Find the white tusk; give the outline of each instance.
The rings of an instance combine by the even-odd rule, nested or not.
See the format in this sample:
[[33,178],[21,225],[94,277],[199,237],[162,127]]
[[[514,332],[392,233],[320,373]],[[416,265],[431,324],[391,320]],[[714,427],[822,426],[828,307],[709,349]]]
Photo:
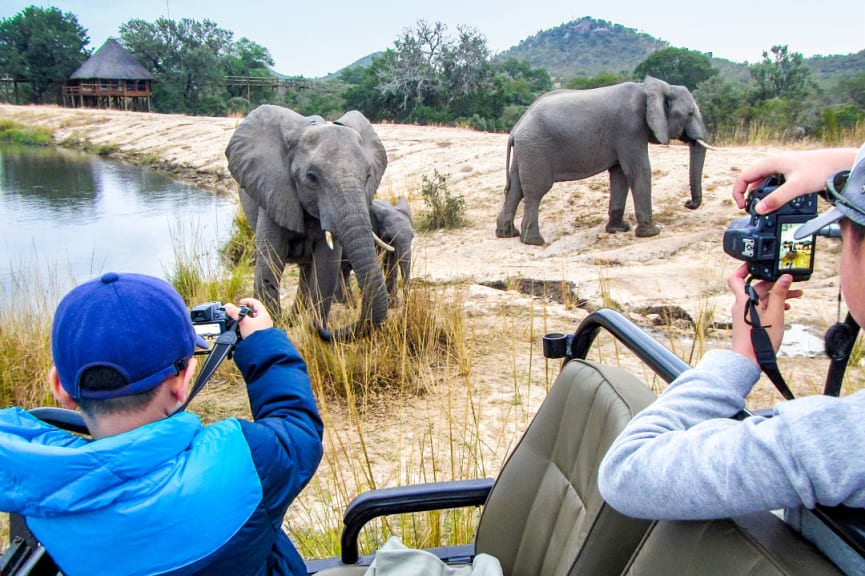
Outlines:
[[333,239],[331,231],[327,230],[325,232],[325,239],[328,246],[330,250],[334,250],[334,246]]
[[376,243],[382,248],[390,252],[394,252],[395,248],[385,242],[374,233],[373,232],[373,237]]
[[714,150],[716,151],[720,149],[710,145],[706,142],[701,139],[696,139],[695,141],[703,147],[710,150]]

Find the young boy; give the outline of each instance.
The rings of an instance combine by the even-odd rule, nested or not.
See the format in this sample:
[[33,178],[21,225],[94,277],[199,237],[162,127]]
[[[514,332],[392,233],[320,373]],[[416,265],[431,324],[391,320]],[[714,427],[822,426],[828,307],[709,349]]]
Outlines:
[[[19,407],[0,410],[0,510],[25,516],[28,527],[50,553],[64,574],[306,574],[305,564],[281,528],[287,507],[311,478],[321,458],[323,428],[310,387],[305,364],[283,332],[275,329],[265,307],[255,299],[241,299],[252,311],[238,322],[241,338],[233,356],[244,377],[255,422],[230,418],[205,427],[195,415],[178,409],[185,401],[196,365],[194,348],[207,345],[194,331],[187,308],[175,290],[165,281],[145,275],[108,273],[73,289],[58,305],[52,326],[53,365],[48,378],[53,395],[62,406],[80,410],[93,438],[82,438],[41,422]],[[226,313],[236,320],[239,308],[227,303]]]

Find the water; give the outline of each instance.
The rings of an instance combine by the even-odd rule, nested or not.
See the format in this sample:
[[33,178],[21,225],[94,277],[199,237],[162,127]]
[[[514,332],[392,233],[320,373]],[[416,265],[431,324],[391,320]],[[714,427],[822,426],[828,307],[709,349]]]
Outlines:
[[135,166],[69,150],[0,144],[0,292],[9,295],[32,281],[34,275],[40,279],[58,276],[62,292],[81,281],[108,271],[145,273],[165,278],[174,269],[177,256],[215,266],[219,248],[230,237],[235,208],[234,201],[169,178],[149,168]]

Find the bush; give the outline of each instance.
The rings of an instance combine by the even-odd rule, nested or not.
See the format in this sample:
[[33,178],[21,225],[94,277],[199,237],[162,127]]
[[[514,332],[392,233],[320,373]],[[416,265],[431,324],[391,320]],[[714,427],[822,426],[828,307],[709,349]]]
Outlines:
[[432,230],[445,228],[456,228],[462,226],[464,222],[465,202],[463,197],[458,195],[452,195],[448,187],[447,180],[449,175],[440,173],[435,169],[431,178],[426,175],[422,176],[421,194],[429,211],[423,214],[418,227],[423,230]]
[[231,117],[243,117],[248,114],[250,107],[250,103],[246,98],[240,97],[232,97],[226,102],[227,115]]

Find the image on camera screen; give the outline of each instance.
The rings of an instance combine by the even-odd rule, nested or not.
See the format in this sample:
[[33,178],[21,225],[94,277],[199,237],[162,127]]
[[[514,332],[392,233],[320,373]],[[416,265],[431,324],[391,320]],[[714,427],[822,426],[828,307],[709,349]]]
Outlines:
[[780,222],[780,241],[777,259],[777,269],[779,273],[789,273],[795,276],[797,273],[810,272],[812,268],[813,256],[813,236],[797,241],[794,237],[794,232],[801,226],[802,221],[788,223]]
[[219,336],[221,332],[221,327],[219,323],[204,323],[200,324],[193,324],[193,328],[197,334],[204,337],[211,336]]

